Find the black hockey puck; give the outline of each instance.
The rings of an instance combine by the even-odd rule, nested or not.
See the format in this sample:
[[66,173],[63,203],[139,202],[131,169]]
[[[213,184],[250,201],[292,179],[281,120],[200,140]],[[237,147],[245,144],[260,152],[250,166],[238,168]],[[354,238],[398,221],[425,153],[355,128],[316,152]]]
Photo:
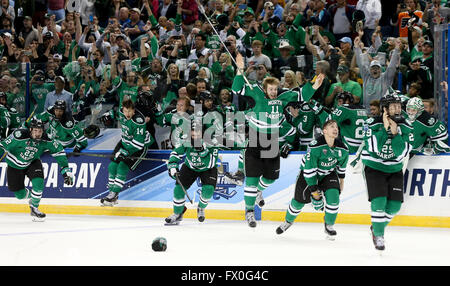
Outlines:
[[152,243],[152,248],[153,250],[158,252],[165,251],[167,248],[167,240],[165,238],[161,237],[158,237],[154,239]]

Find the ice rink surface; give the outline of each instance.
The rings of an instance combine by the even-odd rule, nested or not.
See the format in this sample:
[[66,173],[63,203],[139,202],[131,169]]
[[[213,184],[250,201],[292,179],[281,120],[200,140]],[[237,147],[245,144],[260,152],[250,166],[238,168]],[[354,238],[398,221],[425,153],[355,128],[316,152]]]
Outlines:
[[[322,223],[301,223],[301,215],[292,227],[280,236],[274,232],[280,222],[260,221],[255,229],[248,228],[246,221],[208,220],[202,223],[192,219],[184,219],[179,226],[164,226],[163,218],[95,216],[81,216],[48,214],[45,222],[32,222],[29,214],[19,213],[0,213],[0,266],[40,265],[45,266],[195,266],[203,265],[216,266],[383,266],[450,266],[450,229],[388,226],[385,235],[386,249],[381,256],[374,250],[368,225],[359,225],[339,224],[335,225],[338,235],[335,241],[330,241],[325,238]],[[166,238],[168,243],[168,249],[164,252],[154,252],[151,248],[152,239],[160,236]]]

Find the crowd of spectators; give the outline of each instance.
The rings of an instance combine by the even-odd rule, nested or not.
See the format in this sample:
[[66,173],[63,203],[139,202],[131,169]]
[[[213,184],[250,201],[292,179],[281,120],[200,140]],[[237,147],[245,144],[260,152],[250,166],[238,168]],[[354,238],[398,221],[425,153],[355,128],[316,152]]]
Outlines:
[[[30,109],[40,113],[60,98],[66,100],[68,110],[81,122],[90,114],[102,115],[101,104],[118,107],[126,96],[136,101],[139,94],[145,92],[151,97],[147,104],[158,104],[160,110],[168,112],[172,109],[192,110],[191,102],[208,102],[210,108],[221,110],[235,108],[231,88],[237,69],[234,60],[238,52],[245,57],[245,74],[250,82],[260,84],[265,77],[274,76],[280,79],[282,88],[299,89],[308,81],[314,81],[317,74],[324,72],[327,76],[314,98],[323,105],[331,108],[337,104],[336,95],[343,91],[351,92],[355,103],[361,103],[371,115],[377,112],[377,102],[390,88],[407,97],[419,96],[426,101],[427,108],[433,112],[434,44],[432,29],[436,25],[448,23],[450,12],[447,1],[399,0],[384,1],[376,0],[213,0],[205,1],[189,0],[1,0],[0,21],[0,90],[7,93],[9,106],[15,107],[24,118],[27,89],[30,95]],[[26,63],[30,63],[30,87],[25,87]],[[150,126],[162,121],[147,116]]]

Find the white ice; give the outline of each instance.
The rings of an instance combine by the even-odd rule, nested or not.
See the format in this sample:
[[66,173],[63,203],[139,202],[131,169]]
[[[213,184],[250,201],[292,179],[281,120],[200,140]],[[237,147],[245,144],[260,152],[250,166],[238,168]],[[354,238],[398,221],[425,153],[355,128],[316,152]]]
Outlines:
[[[184,219],[179,226],[164,226],[162,218],[103,216],[81,216],[48,214],[45,222],[32,222],[29,214],[15,213],[0,213],[0,266],[40,265],[49,266],[106,266],[115,265],[138,266],[144,265],[183,266],[209,265],[214,266],[273,266],[286,265],[300,266],[304,265],[355,266],[376,266],[427,265],[446,266],[450,265],[450,228],[424,228],[388,226],[385,233],[386,249],[381,256],[373,247],[368,225],[335,224],[338,235],[335,241],[326,240],[322,224],[301,222],[301,217],[297,218],[296,223],[282,235],[276,235],[275,230],[280,222],[260,221],[255,229],[248,228],[246,221],[212,220],[207,219],[202,223],[192,219]],[[167,238],[168,248],[166,252],[154,252],[151,248],[152,240],[159,236]]]

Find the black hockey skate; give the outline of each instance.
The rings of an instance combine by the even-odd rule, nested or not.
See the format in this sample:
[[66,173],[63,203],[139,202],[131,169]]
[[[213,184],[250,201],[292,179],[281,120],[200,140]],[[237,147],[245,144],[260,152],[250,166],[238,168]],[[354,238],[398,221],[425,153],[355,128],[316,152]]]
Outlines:
[[333,225],[329,225],[325,223],[324,225],[325,227],[325,232],[327,236],[327,239],[331,240],[335,240],[337,234],[338,233],[334,230]]
[[265,204],[265,203],[262,193],[262,191],[258,191],[257,194],[256,199],[256,203],[261,209]]
[[276,230],[277,235],[278,234],[282,234],[284,232],[290,227],[292,226],[293,222],[288,222],[287,221],[283,222]]
[[246,210],[245,216],[247,221],[248,225],[253,228],[257,226],[255,217],[254,210]]
[[100,202],[102,205],[103,206],[111,206],[111,207],[118,203],[118,194],[119,193],[110,191],[108,195],[100,200]]
[[373,241],[374,245],[376,250],[380,251],[384,251],[385,250],[384,237],[382,236],[375,236],[373,232],[373,227],[371,226],[370,228]]
[[30,206],[32,221],[37,222],[41,222],[45,221],[46,215],[45,213],[41,212],[38,208],[31,205],[28,206]]
[[165,225],[179,225],[183,218],[183,216],[187,209],[185,206],[181,214],[175,214],[175,213],[166,218],[165,221],[166,222]]
[[203,208],[198,207],[197,210],[197,214],[198,220],[199,222],[203,222],[205,219],[205,209]]

